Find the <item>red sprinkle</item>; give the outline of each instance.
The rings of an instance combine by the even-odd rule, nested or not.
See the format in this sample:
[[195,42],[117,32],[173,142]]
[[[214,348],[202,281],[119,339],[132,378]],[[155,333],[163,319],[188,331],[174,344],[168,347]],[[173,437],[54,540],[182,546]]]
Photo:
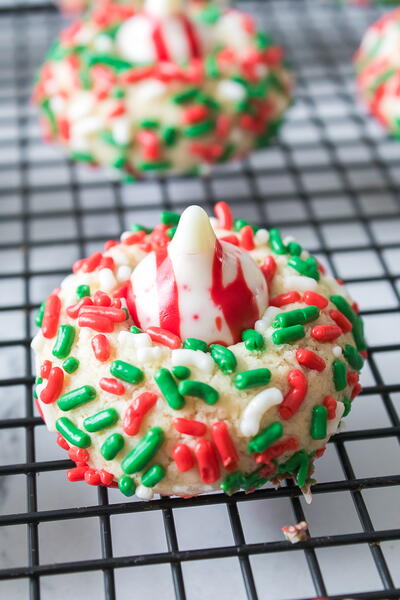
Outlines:
[[351,395],[350,397],[352,401],[357,395],[359,395],[362,390],[362,387],[358,382],[354,387],[351,393]]
[[355,385],[359,380],[359,374],[355,371],[348,371],[347,376],[347,381],[349,385]]
[[58,327],[59,318],[61,309],[61,301],[57,295],[52,294],[48,297],[46,301],[43,319],[42,324],[42,332],[44,337],[48,339],[52,338],[56,335]]
[[113,483],[114,478],[113,474],[112,474],[107,471],[103,469],[99,471],[98,471],[102,485],[109,486]]
[[128,281],[126,282],[125,282],[114,291],[112,295],[114,299],[115,298],[126,298],[126,297],[128,290],[129,285],[129,281]]
[[324,359],[315,353],[309,350],[305,349],[298,349],[296,353],[296,358],[299,364],[310,369],[318,371],[323,371],[326,366]]
[[97,290],[94,295],[93,300],[94,305],[99,306],[107,307],[111,305],[111,299],[109,295],[104,292],[100,290]]
[[291,303],[300,302],[301,298],[300,294],[296,291],[290,291],[292,292],[283,293],[272,298],[269,303],[271,306],[280,307]]
[[49,375],[52,365],[51,361],[47,360],[45,360],[41,366],[40,371],[40,377],[43,379],[47,379]]
[[122,322],[126,320],[126,313],[121,309],[117,308],[113,306],[85,306],[80,309],[79,314],[79,319],[83,316],[91,316],[95,317],[100,316],[109,319],[114,322]]
[[316,452],[316,457],[319,458],[325,453],[326,449],[326,447],[322,447],[324,448],[317,449]]
[[57,444],[63,449],[67,451],[70,449],[69,445],[65,439],[61,434],[58,434],[57,437]]
[[46,387],[41,391],[40,396],[40,400],[46,404],[50,404],[56,401],[60,394],[63,388],[64,380],[64,375],[63,370],[59,367],[53,367],[50,371]]
[[87,450],[82,448],[74,447],[76,446],[71,446],[68,451],[68,454],[69,458],[79,466],[84,466],[87,462],[89,458],[89,454]]
[[125,392],[125,388],[123,384],[118,380],[114,378],[107,378],[103,377],[105,378],[100,379],[99,384],[102,390],[111,394],[118,395],[123,395]]
[[203,120],[207,117],[208,113],[208,109],[205,105],[199,104],[201,105],[193,105],[185,109],[182,114],[182,119],[183,123],[188,124],[196,123]]
[[326,396],[323,401],[323,405],[327,408],[328,419],[332,419],[335,418],[336,412],[337,401],[331,396]]
[[309,290],[308,290],[304,292],[303,297],[303,301],[308,305],[312,305],[316,306],[321,309],[325,309],[328,304],[328,299],[325,297],[313,291]]
[[327,342],[332,341],[336,339],[341,336],[343,332],[339,326],[335,325],[317,325],[311,329],[310,333],[311,337],[321,342]]
[[232,234],[230,235],[229,235],[219,238],[219,241],[230,243],[236,246],[239,246],[239,241],[236,235]]
[[201,422],[194,420],[182,418],[173,418],[173,424],[176,430],[180,433],[192,436],[199,437],[205,435],[207,428],[205,424]]
[[108,338],[103,334],[98,334],[92,338],[91,343],[93,351],[97,359],[101,362],[107,361],[110,355],[110,344]]
[[118,242],[114,240],[107,240],[104,245],[104,250],[107,251],[111,248],[119,244],[118,243]]
[[123,422],[123,429],[126,434],[131,436],[137,434],[140,428],[143,419],[146,414],[155,404],[158,398],[157,394],[150,392],[144,392],[136,397],[133,402],[128,408],[125,414]]
[[254,235],[252,227],[250,225],[246,225],[241,229],[240,234],[240,246],[246,250],[250,251],[254,249],[255,248],[254,239]]
[[273,459],[278,457],[288,451],[297,450],[299,445],[297,439],[294,437],[290,437],[285,440],[271,446],[263,452],[256,455],[256,463],[260,464],[265,463],[269,463]]
[[73,482],[81,481],[84,480],[86,471],[88,470],[88,466],[79,466],[81,467],[76,467],[71,469],[67,471],[67,477],[68,481]]
[[176,464],[177,468],[179,472],[185,472],[189,470],[193,467],[194,462],[190,448],[186,445],[181,443],[175,445],[172,450],[172,457]]
[[232,213],[230,207],[226,202],[221,201],[216,203],[214,207],[214,211],[215,215],[218,220],[218,226],[222,229],[228,230],[232,229],[233,220]]
[[263,273],[267,283],[269,287],[271,283],[276,271],[277,267],[276,263],[273,257],[269,255],[264,258],[264,261],[260,268]]
[[329,315],[331,318],[342,331],[343,333],[347,333],[351,331],[352,329],[352,324],[343,313],[335,309],[333,309],[329,311]]
[[99,315],[81,315],[78,320],[78,325],[81,327],[87,327],[99,332],[106,333],[112,333],[114,326],[113,322],[110,318]]
[[111,270],[113,270],[115,269],[115,265],[114,260],[112,257],[108,256],[104,257],[103,256],[98,267],[99,271],[100,270],[104,268],[107,268]]
[[220,471],[217,457],[214,446],[210,440],[201,439],[197,442],[194,450],[198,465],[201,480],[207,484],[213,483],[220,478]]
[[132,245],[140,243],[144,239],[146,235],[145,231],[137,231],[125,237],[124,238],[122,243],[126,245]]
[[99,472],[96,470],[88,468],[85,472],[84,477],[85,481],[90,485],[97,486],[101,484],[101,478]]
[[69,317],[73,318],[77,318],[80,310],[83,306],[90,306],[94,304],[92,300],[89,296],[85,296],[82,298],[74,305],[67,307],[66,311]]
[[89,273],[94,271],[99,265],[102,258],[102,254],[101,252],[97,252],[92,254],[92,255],[85,259],[80,269],[83,272]]
[[182,342],[180,338],[176,335],[165,329],[157,327],[151,327],[146,330],[146,333],[149,335],[153,342],[161,344],[168,347],[172,349],[176,349],[182,347]]
[[229,433],[228,427],[224,421],[214,423],[211,427],[212,437],[224,467],[227,471],[235,470],[237,467],[237,463],[239,459],[236,449]]
[[307,393],[308,385],[305,375],[299,369],[292,369],[288,375],[288,382],[291,389],[290,389],[279,406],[279,413],[282,419],[286,420],[291,418],[299,409]]

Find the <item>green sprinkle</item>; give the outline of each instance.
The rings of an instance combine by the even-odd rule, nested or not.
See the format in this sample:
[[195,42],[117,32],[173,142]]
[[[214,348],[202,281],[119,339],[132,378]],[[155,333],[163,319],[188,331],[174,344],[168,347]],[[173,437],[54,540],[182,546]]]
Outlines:
[[102,455],[105,460],[110,460],[114,459],[116,455],[120,452],[124,445],[124,439],[122,435],[118,433],[113,433],[106,439],[102,445],[100,450]]
[[287,248],[291,256],[300,256],[302,252],[302,248],[301,245],[296,242],[292,241],[288,244]]
[[305,484],[308,472],[309,466],[309,461],[307,453],[303,450],[300,450],[290,457],[286,462],[279,465],[279,473],[288,473],[293,474],[297,469],[296,481],[297,485],[301,487]]
[[124,168],[126,164],[127,160],[125,156],[124,155],[120,155],[113,161],[110,164],[111,167],[119,170]]
[[185,401],[183,397],[179,392],[175,381],[172,375],[169,370],[165,368],[161,368],[156,372],[155,376],[155,380],[168,405],[174,410],[178,410],[184,407]]
[[317,261],[314,257],[309,257],[305,260],[300,259],[298,256],[292,256],[287,264],[293,268],[302,275],[315,279],[318,282],[320,278]]
[[79,360],[74,357],[71,356],[64,360],[63,364],[62,362],[62,367],[67,373],[71,374],[77,370],[79,366],[80,362]]
[[78,299],[80,299],[87,296],[90,296],[90,288],[88,285],[82,284],[83,285],[79,285],[76,289],[76,295]]
[[220,19],[221,13],[221,9],[215,4],[209,4],[200,12],[198,16],[201,22],[208,25],[214,25]]
[[42,383],[43,383],[43,379],[40,377],[36,377],[35,382],[35,387],[33,392],[33,396],[34,398],[38,398],[36,390],[36,387]]
[[161,223],[165,225],[173,226],[177,226],[179,222],[180,218],[180,214],[174,212],[166,211],[162,211],[161,214]]
[[117,411],[113,408],[109,408],[101,411],[91,416],[86,418],[83,423],[86,430],[90,432],[95,432],[100,431],[109,427],[113,425],[118,421],[119,415]]
[[228,161],[233,155],[235,151],[235,145],[232,143],[228,143],[225,147],[224,151],[223,152],[218,159],[217,163],[222,163]]
[[95,399],[97,394],[95,388],[89,385],[85,385],[80,387],[66,393],[60,396],[57,402],[59,408],[64,411],[68,411],[78,407],[91,401]]
[[316,320],[319,316],[320,312],[317,306],[311,305],[301,309],[296,309],[289,311],[280,313],[276,315],[275,319],[272,324],[273,327],[277,328],[281,327],[286,328],[295,325],[302,325],[311,321]]
[[57,133],[58,127],[57,128],[57,123],[53,112],[50,106],[50,101],[51,100],[47,99],[42,102],[42,106],[41,104],[43,110],[46,115],[50,125],[51,130],[53,134]]
[[331,302],[335,305],[338,310],[343,313],[350,322],[353,324],[357,316],[352,308],[345,298],[339,295],[331,295],[330,298]]
[[143,332],[142,329],[141,329],[136,326],[131,326],[130,328],[130,332],[134,334],[142,333]]
[[35,323],[37,327],[41,327],[42,325],[43,318],[45,309],[46,301],[43,301],[38,311],[35,319]]
[[145,435],[131,452],[122,460],[121,465],[122,470],[127,474],[132,474],[142,470],[146,465],[154,456],[164,441],[164,431],[159,427],[150,428]]
[[200,350],[206,353],[208,350],[208,346],[206,342],[202,340],[195,338],[187,338],[183,344],[183,349]]
[[119,56],[110,54],[97,54],[89,57],[88,64],[89,67],[98,64],[103,64],[108,66],[112,68],[118,72],[132,68],[133,65],[132,62],[122,59]]
[[342,400],[344,407],[343,417],[346,417],[351,411],[352,405],[350,399],[346,396],[344,396]]
[[177,228],[178,227],[171,227],[166,231],[167,235],[170,239],[174,239],[173,238],[176,232]]
[[148,228],[140,224],[136,224],[136,223],[131,226],[131,231],[134,232],[144,231],[146,234],[150,234],[153,230],[154,229]]
[[160,136],[162,141],[166,147],[171,147],[175,145],[178,139],[179,135],[179,131],[176,127],[170,126],[166,126],[166,127],[162,129]]
[[219,398],[219,394],[217,390],[211,386],[207,384],[200,381],[189,380],[185,380],[180,382],[178,386],[178,390],[180,394],[184,395],[192,396],[200,398],[206,402],[206,404],[211,405],[215,404]]
[[214,129],[215,124],[213,120],[207,120],[188,126],[183,129],[183,134],[187,137],[198,137],[203,135],[209,132]]
[[299,340],[305,336],[305,328],[299,324],[277,330],[272,333],[272,339],[273,343],[277,345],[290,343]]
[[152,466],[143,474],[141,479],[141,483],[146,487],[152,488],[164,478],[166,474],[166,471],[164,467],[158,464]]
[[80,162],[93,163],[95,165],[96,161],[93,155],[89,153],[81,151],[74,151],[70,153],[70,158],[75,161]]
[[117,98],[117,99],[124,98],[126,94],[126,91],[121,87],[115,87],[112,91],[112,97]]
[[366,349],[366,344],[364,336],[364,330],[363,323],[361,319],[355,312],[345,298],[339,295],[331,295],[330,298],[331,302],[335,305],[337,309],[345,315],[345,317],[353,324],[352,332],[355,342],[358,351],[362,351]]
[[149,129],[158,129],[160,125],[159,121],[155,119],[145,119],[140,122],[139,125],[140,128]]
[[172,97],[172,101],[177,104],[181,104],[189,101],[194,99],[197,95],[199,92],[199,88],[193,87],[184,90],[176,94]]
[[59,433],[69,442],[73,445],[82,448],[88,448],[91,444],[91,439],[89,435],[77,428],[71,420],[66,417],[61,417],[56,420],[56,428]]
[[263,31],[258,31],[256,34],[256,45],[259,50],[264,50],[269,46],[271,45],[271,40],[267,34]]
[[257,351],[261,351],[265,349],[265,344],[264,337],[260,333],[255,330],[251,329],[247,329],[242,332],[242,340],[247,350],[252,352]]
[[132,478],[127,475],[124,475],[119,478],[118,482],[118,486],[120,490],[125,496],[129,497],[134,495],[136,490],[136,487],[134,482]]
[[129,363],[119,360],[117,360],[112,363],[110,370],[111,374],[115,377],[132,384],[137,384],[144,380],[144,374],[142,370]]
[[52,351],[53,355],[60,359],[66,358],[69,354],[74,341],[75,335],[75,327],[71,325],[60,325],[58,328],[56,341]]
[[242,390],[261,386],[268,385],[271,378],[271,371],[267,368],[259,368],[240,372],[236,375],[234,379],[234,383],[235,387]]
[[327,408],[322,405],[318,405],[313,407],[312,411],[311,430],[310,434],[313,440],[321,440],[326,438],[327,434]]
[[233,228],[235,232],[239,232],[242,228],[250,224],[244,219],[236,218],[234,221]]
[[241,471],[237,470],[227,475],[222,482],[220,487],[226,494],[230,495],[237,491],[241,489],[245,483],[245,477]]
[[353,323],[353,327],[352,332],[355,342],[356,346],[359,351],[363,351],[366,350],[366,343],[364,335],[364,327],[362,319],[357,315],[355,315],[355,319]]
[[275,228],[269,229],[269,241],[271,248],[273,252],[279,255],[283,255],[288,253],[288,250],[282,240],[280,231]]
[[360,353],[354,347],[349,344],[346,344],[343,349],[343,354],[345,358],[348,362],[355,370],[360,371],[364,363],[364,360]]
[[204,64],[206,75],[212,79],[217,79],[219,76],[219,70],[217,62],[215,55],[211,54],[209,54],[206,58],[204,62]]
[[275,422],[270,425],[264,429],[257,435],[256,435],[248,445],[248,453],[251,454],[256,452],[261,453],[276,441],[282,437],[283,433],[283,428],[282,424],[278,422]]
[[185,366],[178,365],[171,368],[173,374],[177,379],[181,380],[186,379],[190,376],[191,372],[189,368]]
[[336,391],[340,391],[344,389],[347,385],[346,374],[346,367],[344,362],[339,360],[335,360],[332,365],[333,369],[333,378]]
[[236,358],[233,352],[229,349],[219,344],[212,344],[210,347],[210,352],[213,359],[224,374],[232,373],[236,370],[237,362]]
[[259,473],[260,468],[255,470],[255,471],[244,477],[244,481],[242,487],[246,491],[253,490],[261,486],[265,483],[271,479],[271,477],[261,477]]
[[169,168],[171,165],[170,161],[161,161],[155,162],[157,161],[149,162],[143,161],[139,163],[138,162],[137,168],[142,171],[160,170],[164,170]]

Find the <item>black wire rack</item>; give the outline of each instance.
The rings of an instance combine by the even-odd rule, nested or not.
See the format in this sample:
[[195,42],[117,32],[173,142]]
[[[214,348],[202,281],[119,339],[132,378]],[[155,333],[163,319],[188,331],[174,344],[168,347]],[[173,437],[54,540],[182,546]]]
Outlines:
[[[351,58],[365,27],[379,15],[378,9],[340,9],[335,3],[300,0],[272,0],[245,4],[284,44],[297,76],[296,103],[276,145],[241,163],[220,167],[204,178],[168,178],[123,185],[103,172],[69,163],[60,151],[40,141],[36,115],[28,102],[33,76],[50,42],[63,23],[51,4],[6,2],[0,4],[0,580],[0,598],[37,600],[91,597],[104,600],[147,598],[207,600],[217,598],[273,600],[322,597],[379,599],[400,598],[399,440],[400,272],[400,144],[389,139],[356,103]],[[191,499],[160,498],[147,502],[126,502],[113,490],[66,483],[64,470],[71,466],[35,412],[32,401],[33,370],[29,344],[34,331],[33,316],[42,300],[68,271],[73,260],[90,252],[134,222],[156,223],[160,209],[180,210],[193,201],[209,209],[220,199],[229,200],[236,215],[264,225],[273,224],[294,235],[347,284],[360,303],[370,344],[368,363],[363,375],[364,389],[349,418],[349,427],[332,439],[325,457],[319,461],[314,503],[307,507],[295,485],[227,497],[217,493]],[[282,538],[280,527],[305,519],[309,522],[311,538],[293,546]]]

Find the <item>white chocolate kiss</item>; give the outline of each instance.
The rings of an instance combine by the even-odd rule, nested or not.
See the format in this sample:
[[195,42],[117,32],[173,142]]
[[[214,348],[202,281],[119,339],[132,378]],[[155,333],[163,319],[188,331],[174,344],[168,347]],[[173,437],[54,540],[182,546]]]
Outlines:
[[[235,342],[230,328],[224,314],[223,307],[216,304],[212,298],[213,272],[213,265],[217,240],[207,215],[203,209],[197,206],[189,206],[181,216],[177,230],[168,248],[168,253],[176,286],[179,311],[180,338],[196,337],[210,343],[217,341],[230,345]],[[256,320],[263,314],[268,305],[268,291],[263,274],[248,253],[229,243],[221,242],[222,252],[222,283],[224,289],[236,278],[241,267],[245,282],[254,300],[257,313]],[[151,326],[160,326],[160,311],[162,303],[157,282],[156,254],[152,252],[138,264],[133,272],[131,280],[139,325],[145,329]],[[239,294],[233,298],[238,313],[248,308],[243,304],[249,302]]]

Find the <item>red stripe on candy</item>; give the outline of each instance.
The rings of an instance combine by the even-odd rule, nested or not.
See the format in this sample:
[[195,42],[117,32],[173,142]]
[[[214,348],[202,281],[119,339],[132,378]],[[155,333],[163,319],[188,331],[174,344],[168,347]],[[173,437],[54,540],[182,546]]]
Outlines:
[[325,297],[313,291],[309,290],[308,290],[304,292],[303,297],[303,301],[308,305],[312,305],[316,306],[321,310],[325,308],[328,304],[328,299]]
[[92,348],[96,358],[98,360],[101,362],[107,361],[110,355],[110,344],[108,338],[102,334],[98,334],[92,338],[91,343]]
[[352,323],[348,320],[346,316],[338,310],[334,309],[333,309],[329,311],[329,315],[331,318],[342,331],[343,333],[347,333],[351,331],[352,329]]
[[42,324],[42,332],[44,337],[48,339],[52,338],[56,335],[58,327],[59,318],[61,309],[61,301],[57,295],[52,294],[48,297],[46,301],[43,319]]
[[283,293],[272,298],[269,303],[271,306],[280,307],[291,303],[300,302],[301,298],[300,294],[296,291],[290,291],[292,292]]
[[182,14],[177,16],[181,20],[189,47],[190,52],[192,59],[201,58],[202,53],[201,50],[200,42],[197,35],[193,25],[191,21],[185,14]]
[[168,255],[166,247],[156,251],[156,258],[157,278],[156,282],[158,291],[160,320],[160,326],[176,335],[180,334],[180,318],[178,292],[172,265],[172,263]]
[[148,335],[149,335],[153,342],[161,344],[169,348],[174,349],[180,348],[182,346],[182,342],[179,336],[176,335],[165,329],[157,327],[151,327],[145,330]]
[[176,464],[177,468],[179,472],[185,472],[191,469],[194,465],[194,461],[190,450],[188,446],[184,444],[176,444],[172,450],[172,457]]
[[299,369],[292,369],[288,375],[288,382],[291,389],[290,389],[279,406],[279,413],[282,419],[286,420],[291,418],[299,409],[307,393],[308,385],[305,375]]
[[176,430],[180,433],[196,437],[199,437],[205,435],[207,428],[205,424],[199,421],[189,419],[181,418],[173,418],[173,424]]
[[123,395],[125,392],[125,387],[121,382],[114,378],[103,378],[99,380],[99,385],[102,390],[111,394],[118,395]]
[[218,239],[222,242],[225,242],[230,243],[236,246],[239,246],[239,241],[236,235],[232,234],[220,238]]
[[309,350],[303,349],[298,349],[296,353],[296,358],[299,364],[312,370],[321,371],[325,370],[326,364],[324,359],[315,353]]
[[196,457],[201,480],[207,484],[211,484],[220,478],[220,471],[218,463],[218,460],[215,449],[211,441],[202,439],[198,441],[195,446],[194,452]]
[[342,332],[341,328],[336,325],[317,325],[311,329],[310,333],[311,337],[315,339],[320,342],[327,342],[332,341],[336,339],[341,336],[343,332]]
[[229,433],[228,427],[224,421],[214,423],[211,427],[212,436],[223,465],[226,470],[231,471],[236,469],[239,458],[236,449]]
[[155,404],[158,398],[157,394],[149,392],[144,392],[136,397],[133,402],[128,408],[125,414],[123,422],[123,429],[126,434],[131,436],[137,434],[141,426],[142,421],[146,414]]
[[62,369],[58,367],[53,367],[50,371],[48,378],[46,387],[41,391],[40,395],[40,399],[43,403],[48,404],[55,402],[61,393],[63,388],[64,380],[64,374]]

